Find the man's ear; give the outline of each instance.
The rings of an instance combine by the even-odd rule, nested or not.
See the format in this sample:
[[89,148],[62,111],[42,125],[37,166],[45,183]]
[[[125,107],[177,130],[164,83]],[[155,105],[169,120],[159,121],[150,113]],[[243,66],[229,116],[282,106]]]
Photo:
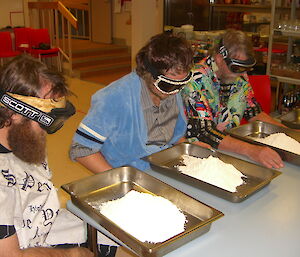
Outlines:
[[12,123],[13,122],[20,122],[22,120],[23,116],[19,114],[15,113],[11,116]]

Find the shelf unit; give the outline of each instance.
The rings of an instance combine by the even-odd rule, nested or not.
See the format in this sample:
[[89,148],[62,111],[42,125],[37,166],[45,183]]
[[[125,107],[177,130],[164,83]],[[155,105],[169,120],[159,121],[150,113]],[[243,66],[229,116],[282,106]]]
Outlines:
[[[250,5],[244,4],[210,4],[210,13],[209,18],[210,16],[209,23],[209,29],[212,30],[213,28],[213,22],[215,19],[214,15],[217,15],[218,23],[220,23],[219,19],[221,11],[222,12],[234,12],[261,13],[270,13],[271,7],[271,5],[258,5],[254,4]],[[257,23],[252,23],[253,25],[266,24],[265,22],[261,23],[259,22],[255,22]]]
[[272,50],[274,42],[275,44],[280,38],[281,42],[284,38],[286,40],[287,48],[286,64],[290,63],[293,52],[293,44],[296,39],[300,39],[300,31],[293,31],[281,30],[276,27],[279,21],[283,19],[287,14],[289,20],[295,20],[297,15],[298,11],[296,7],[296,0],[292,0],[290,7],[283,7],[280,0],[273,0],[272,3],[271,14],[270,31],[268,47],[267,70],[267,74],[272,78],[277,80],[276,95],[276,99],[275,101],[277,110],[279,106],[279,97],[281,85],[286,84],[296,85],[296,86],[300,85],[300,74],[298,75],[299,72],[295,72],[283,69],[279,67],[275,69],[271,66],[274,65],[274,60],[272,54]]

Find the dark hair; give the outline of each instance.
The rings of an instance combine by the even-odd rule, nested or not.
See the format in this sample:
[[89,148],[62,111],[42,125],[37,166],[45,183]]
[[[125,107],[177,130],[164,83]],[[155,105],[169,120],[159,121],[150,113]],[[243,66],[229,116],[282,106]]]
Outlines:
[[252,57],[253,59],[254,55],[253,48],[251,39],[243,32],[239,30],[229,29],[219,37],[218,42],[215,46],[210,53],[211,54],[218,54],[221,46],[225,46],[228,52],[228,57],[231,58],[235,58],[238,53],[244,53],[248,58]]
[[193,61],[193,53],[192,49],[190,45],[184,38],[180,37],[167,33],[163,33],[152,37],[148,43],[137,53],[136,60],[137,66],[136,70],[137,74],[141,77],[145,77],[145,74],[149,74],[149,69],[148,65],[151,65],[158,73],[163,74],[167,71],[171,69],[175,69],[177,71],[188,71],[191,69]]
[[[21,95],[28,96],[32,96],[37,97],[39,94],[39,92],[45,83],[50,83],[52,86],[50,93],[54,95],[66,96],[71,94],[68,88],[64,77],[59,73],[55,71],[49,69],[46,65],[42,63],[37,59],[35,59],[27,55],[22,55],[15,58],[10,62],[3,67],[0,72],[0,89],[4,92],[9,92]],[[0,107],[0,128],[10,124],[10,119],[14,112],[4,107]]]

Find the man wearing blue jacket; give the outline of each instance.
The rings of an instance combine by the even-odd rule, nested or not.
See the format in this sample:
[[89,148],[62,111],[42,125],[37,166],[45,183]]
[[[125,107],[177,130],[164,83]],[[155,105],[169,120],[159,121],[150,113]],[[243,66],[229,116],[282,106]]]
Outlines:
[[136,70],[105,87],[93,95],[90,110],[80,124],[74,136],[70,151],[71,159],[76,160],[88,169],[95,173],[122,166],[129,165],[145,171],[150,165],[141,158],[170,147],[179,141],[185,135],[186,127],[186,120],[181,98],[178,93],[191,79],[193,74],[191,73],[193,53],[189,44],[185,39],[164,33],[155,36],[139,51],[136,57],[137,66]]

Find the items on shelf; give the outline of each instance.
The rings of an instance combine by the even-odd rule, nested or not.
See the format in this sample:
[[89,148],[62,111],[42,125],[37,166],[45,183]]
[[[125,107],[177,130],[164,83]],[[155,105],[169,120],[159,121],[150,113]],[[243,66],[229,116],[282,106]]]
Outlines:
[[284,20],[279,20],[277,25],[276,28],[277,29],[283,31],[289,31],[296,32],[300,32],[300,20],[296,19],[282,19]]
[[284,93],[282,97],[282,112],[284,113],[288,112],[292,110],[300,107],[300,88],[298,87],[299,88],[295,88]]

